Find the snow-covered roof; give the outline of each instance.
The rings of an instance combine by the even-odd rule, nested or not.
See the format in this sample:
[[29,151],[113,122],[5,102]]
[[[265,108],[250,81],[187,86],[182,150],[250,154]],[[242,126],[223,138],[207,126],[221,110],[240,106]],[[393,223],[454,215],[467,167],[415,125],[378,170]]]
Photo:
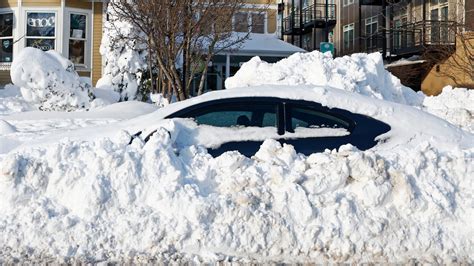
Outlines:
[[[305,52],[307,51],[284,41],[280,40],[276,35],[272,34],[262,34],[250,33],[249,38],[242,43],[234,47],[232,47],[221,52],[222,54],[229,53],[229,52],[234,55],[259,56],[285,56],[285,57],[298,52]],[[241,33],[235,33],[238,34],[243,34]]]

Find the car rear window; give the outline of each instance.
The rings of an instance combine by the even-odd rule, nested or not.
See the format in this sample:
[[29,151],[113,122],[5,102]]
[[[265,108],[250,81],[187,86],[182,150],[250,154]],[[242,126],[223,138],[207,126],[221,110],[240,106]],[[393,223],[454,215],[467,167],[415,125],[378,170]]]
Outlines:
[[298,107],[292,107],[290,113],[291,121],[291,125],[292,131],[299,127],[304,128],[339,128],[350,129],[350,124],[343,119],[328,113],[316,110],[310,108]]

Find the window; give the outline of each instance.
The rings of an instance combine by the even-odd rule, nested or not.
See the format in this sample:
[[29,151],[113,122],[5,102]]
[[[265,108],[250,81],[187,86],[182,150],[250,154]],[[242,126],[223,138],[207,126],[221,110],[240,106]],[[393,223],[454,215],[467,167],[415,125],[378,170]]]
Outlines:
[[56,25],[56,14],[47,12],[27,12],[26,39],[26,46],[30,47],[34,47],[40,49],[44,51],[55,49]]
[[353,4],[354,2],[354,0],[343,0],[343,6],[347,6]]
[[354,43],[354,23],[346,25],[343,28],[343,36],[344,48],[345,50],[349,50],[353,49]]
[[249,28],[248,19],[248,13],[240,12],[239,12],[234,15],[234,31],[239,32],[248,32]]
[[86,53],[87,37],[87,16],[84,14],[79,14],[71,13],[70,18],[69,41],[68,40],[69,59],[75,64],[85,64]]
[[252,13],[251,16],[251,32],[256,33],[265,33],[265,18],[264,14],[256,13]]
[[431,43],[437,43],[448,42],[453,41],[450,37],[448,25],[447,21],[449,20],[448,5],[448,0],[431,0],[430,20],[432,21],[430,29],[431,33]]
[[291,110],[291,129],[294,130],[299,127],[304,128],[339,128],[348,129],[350,128],[350,124],[342,119],[332,115],[319,111],[306,108],[294,107]]
[[182,117],[189,117],[194,118],[197,124],[202,125],[208,125],[218,127],[276,127],[277,116],[276,113],[276,106],[271,104],[267,104],[251,105],[243,103],[241,104],[220,104],[194,111],[189,115],[179,116]]
[[233,26],[234,31],[239,32],[249,32],[249,31],[253,33],[265,33],[265,14],[263,13],[253,13],[239,12],[234,15]]
[[13,13],[2,13],[4,14],[0,14],[0,39],[1,43],[0,54],[0,62],[12,62],[13,58]]
[[365,20],[366,29],[366,48],[375,48],[377,45],[377,38],[376,34],[378,30],[378,18],[379,17],[375,16]]

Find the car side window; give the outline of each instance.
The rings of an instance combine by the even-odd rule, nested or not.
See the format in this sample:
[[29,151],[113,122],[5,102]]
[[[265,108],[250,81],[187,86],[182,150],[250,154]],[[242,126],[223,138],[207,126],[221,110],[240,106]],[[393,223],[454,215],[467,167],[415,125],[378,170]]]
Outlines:
[[198,125],[208,125],[218,127],[276,127],[277,116],[276,105],[270,104],[237,103],[239,104],[220,104],[203,107],[196,111],[194,111],[192,115],[181,117],[187,117],[194,118]]
[[299,107],[291,107],[291,127],[293,131],[297,128],[339,128],[348,129],[350,128],[350,124],[342,119],[333,115],[320,111],[309,108]]

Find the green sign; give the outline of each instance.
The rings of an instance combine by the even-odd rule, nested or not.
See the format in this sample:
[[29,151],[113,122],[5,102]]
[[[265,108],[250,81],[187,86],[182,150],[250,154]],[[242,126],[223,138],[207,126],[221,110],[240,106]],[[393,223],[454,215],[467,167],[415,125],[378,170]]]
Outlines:
[[320,45],[320,52],[324,53],[327,52],[331,52],[332,55],[334,55],[334,45],[333,43],[325,42],[321,42]]

